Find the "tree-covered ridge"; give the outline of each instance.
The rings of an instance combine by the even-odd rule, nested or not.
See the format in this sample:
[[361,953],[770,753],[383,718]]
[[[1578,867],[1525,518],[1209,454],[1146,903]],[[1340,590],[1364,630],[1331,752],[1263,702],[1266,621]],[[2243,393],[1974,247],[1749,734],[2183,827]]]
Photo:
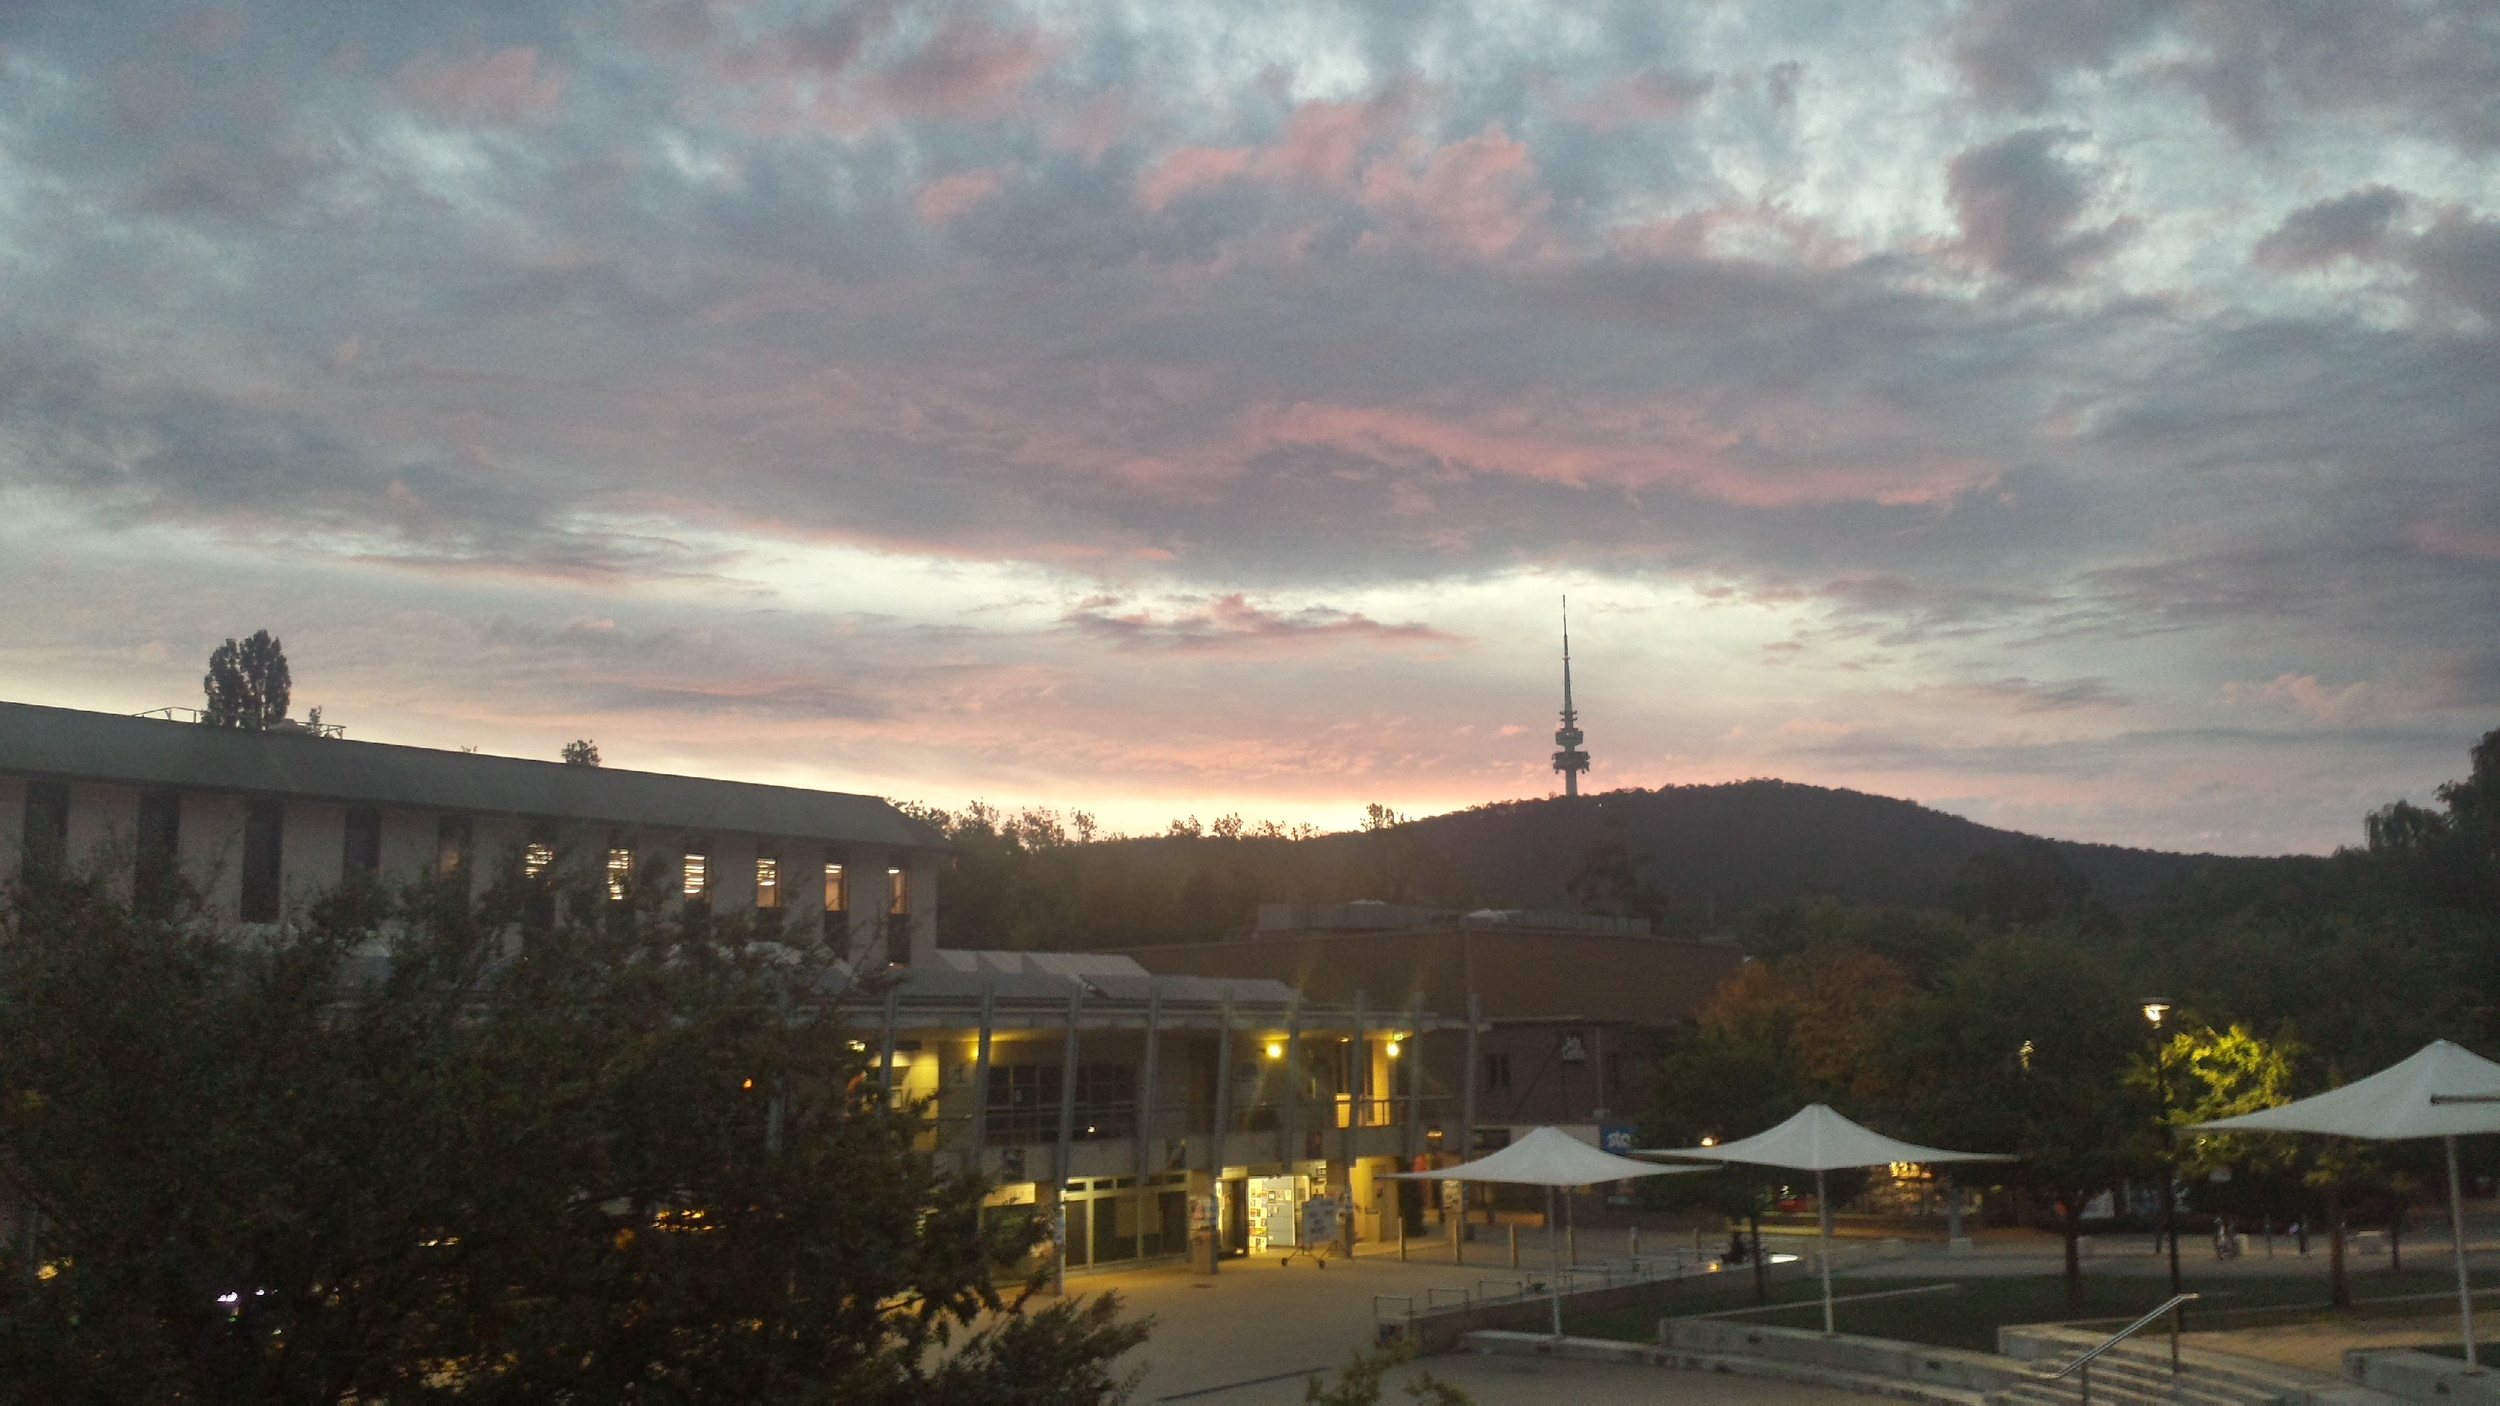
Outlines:
[[1819,898],[1914,907],[1950,904],[1977,885],[2005,897],[2032,891],[2058,913],[2088,900],[2113,912],[2138,912],[2206,867],[2267,870],[2279,861],[2239,861],[2037,839],[1987,827],[1905,801],[1769,780],[1495,804],[1418,819],[1375,804],[1361,829],[1330,834],[1225,816],[1208,825],[1191,816],[1155,836],[1101,836],[1089,815],[1035,808],[1011,813],[977,802],[955,812],[910,802],[903,807],[945,834],[958,849],[939,918],[946,946],[1077,949],[1216,940],[1249,922],[1260,902],[1376,900],[1460,909],[1529,908],[1648,917],[1665,932],[1720,932],[1750,907]]

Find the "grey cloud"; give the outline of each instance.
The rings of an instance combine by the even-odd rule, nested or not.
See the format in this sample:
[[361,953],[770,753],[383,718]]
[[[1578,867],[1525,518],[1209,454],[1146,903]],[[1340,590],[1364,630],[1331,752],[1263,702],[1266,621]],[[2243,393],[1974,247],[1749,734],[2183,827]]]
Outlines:
[[2173,0],[1976,0],[1957,27],[1952,54],[1966,82],[1983,102],[2030,111],[2046,105],[2066,72],[2107,70],[2120,53],[2150,32],[2158,20],[2179,8]]
[[2500,334],[2500,220],[2477,220],[2460,210],[2444,210],[2428,231],[2412,244],[2407,261],[2417,273],[2424,291],[2469,308],[2483,318],[2488,329]]
[[2293,270],[2320,267],[2340,257],[2367,258],[2379,251],[2394,217],[2403,211],[2408,201],[2402,193],[2384,185],[2375,185],[2295,210],[2254,248],[2255,261],[2270,268]]
[[1948,189],[1963,233],[1962,248],[1969,256],[2021,287],[2065,284],[2112,252],[2134,227],[2124,219],[2095,230],[2076,230],[2089,191],[2082,174],[2057,154],[2073,134],[2046,128],[2021,132],[1956,155],[1948,166]]

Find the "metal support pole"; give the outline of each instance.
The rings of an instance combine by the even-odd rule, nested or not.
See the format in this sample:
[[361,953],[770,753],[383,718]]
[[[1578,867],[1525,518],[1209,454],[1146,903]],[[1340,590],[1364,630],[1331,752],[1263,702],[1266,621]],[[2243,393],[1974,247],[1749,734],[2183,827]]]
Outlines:
[[976,1056],[969,1125],[969,1148],[965,1158],[966,1174],[979,1174],[986,1147],[987,1128],[986,1117],[989,1101],[995,1016],[995,981],[984,981],[977,1033]]
[[[2164,1182],[2162,1187],[2165,1236],[2167,1241],[2168,1269],[2171,1294],[2175,1296],[2182,1291],[2182,1285],[2176,1211],[2176,1130],[2172,1127],[2166,1134],[2171,1153],[2163,1165]],[[2165,1104],[2167,1096],[2165,1084]]]
[[2452,1134],[2443,1138],[2452,1226],[2454,1272],[2458,1290],[2464,1355],[2469,1373],[2479,1370],[2471,1304],[2456,1137]]
[[1549,1251],[1553,1335],[1558,1341],[1562,1336],[1561,1301],[1561,1267],[1555,1233],[1555,1194],[1553,1186],[1546,1187],[1546,1227]]
[[[1477,1090],[1482,1076],[1479,1055],[1479,1028],[1482,1024],[1481,1000],[1472,990],[1467,996],[1463,1062],[1459,1083],[1463,1091],[1457,1156],[1462,1162],[1472,1158],[1478,1109]],[[1466,1214],[1465,1190],[1462,1183],[1457,1231],[1454,1245],[1463,1245]],[[1457,1252],[1463,1259],[1463,1249]]]
[[1232,1089],[1233,1013],[1231,998],[1226,996],[1220,1007],[1217,1037],[1217,1062],[1214,1122],[1208,1142],[1208,1166],[1210,1177],[1210,1194],[1214,1198],[1216,1214],[1210,1218],[1210,1229],[1215,1241],[1209,1260],[1209,1273],[1218,1272],[1224,1249],[1222,1218],[1223,1196],[1221,1189],[1228,1152]]
[[1835,1333],[1833,1310],[1830,1261],[1833,1223],[1832,1211],[1828,1198],[1826,1173],[1818,1168],[1816,1175],[1817,1200],[1820,1226],[1821,1251],[1819,1256],[1823,1304],[1823,1330],[1826,1337]]
[[1064,1039],[1054,1185],[1059,1252],[1054,1258],[1053,1271],[1054,1292],[1064,1295],[1067,1256],[1065,1198],[1072,1162],[1079,1053],[1079,1030],[1085,993],[1081,984],[1069,998]]
[[1135,1251],[1136,1258],[1142,1261],[1145,1255],[1147,1212],[1155,1200],[1147,1188],[1151,1163],[1150,1152],[1154,1135],[1154,1116],[1158,1069],[1160,1019],[1160,989],[1150,987],[1133,1132],[1138,1203]]
[[1519,1237],[1517,1223],[1508,1226],[1509,1253],[1510,1268],[1518,1268],[1521,1262]]
[[1564,1219],[1566,1246],[1569,1264],[1576,1268],[1578,1263],[1576,1243],[1576,1224],[1574,1218],[1573,1188],[1564,1188],[1560,1193]]

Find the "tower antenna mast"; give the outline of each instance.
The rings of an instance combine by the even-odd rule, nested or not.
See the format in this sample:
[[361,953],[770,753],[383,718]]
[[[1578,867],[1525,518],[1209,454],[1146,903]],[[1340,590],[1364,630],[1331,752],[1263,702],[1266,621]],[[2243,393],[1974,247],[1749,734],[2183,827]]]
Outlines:
[[1563,704],[1560,717],[1561,724],[1554,736],[1557,749],[1553,756],[1553,769],[1564,777],[1566,797],[1577,797],[1579,776],[1590,768],[1590,756],[1582,748],[1584,735],[1578,726],[1572,691],[1568,626],[1568,595],[1563,598]]

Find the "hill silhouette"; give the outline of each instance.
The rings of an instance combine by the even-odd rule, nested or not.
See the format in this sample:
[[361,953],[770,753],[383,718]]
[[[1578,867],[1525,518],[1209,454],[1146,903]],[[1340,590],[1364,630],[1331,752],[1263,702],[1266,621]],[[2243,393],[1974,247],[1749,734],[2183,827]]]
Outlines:
[[[1822,897],[1882,905],[1942,905],[1975,858],[2022,846],[2046,845],[2089,882],[2092,899],[2118,912],[2143,911],[2175,885],[2220,858],[2033,837],[1988,826],[1901,799],[1772,779],[1498,803],[1402,823],[1395,830],[1443,880],[1462,874],[1473,893],[1504,907],[1559,908],[1588,907],[1588,894],[1571,888],[1595,848],[1616,840],[1677,921],[1709,927],[1758,904]],[[1307,842],[1322,849],[1377,844],[1376,834],[1327,835]]]
[[1051,811],[1007,815],[977,804],[958,814],[911,806],[955,841],[958,859],[939,910],[943,943],[957,947],[1085,950],[1218,939],[1251,923],[1260,902],[1377,900],[1442,907],[1555,909],[1650,916],[1664,932],[1718,932],[1755,906],[1821,898],[1876,905],[1942,906],[1973,882],[2073,890],[2061,902],[2119,913],[2142,912],[2183,881],[2218,868],[2268,872],[2285,861],[2233,859],[2039,839],[1889,797],[1771,780],[1496,803],[1432,817],[1400,819],[1381,811],[1364,830],[1295,836],[1223,822],[1207,832],[1190,820],[1164,835],[1087,841],[1073,837]]

